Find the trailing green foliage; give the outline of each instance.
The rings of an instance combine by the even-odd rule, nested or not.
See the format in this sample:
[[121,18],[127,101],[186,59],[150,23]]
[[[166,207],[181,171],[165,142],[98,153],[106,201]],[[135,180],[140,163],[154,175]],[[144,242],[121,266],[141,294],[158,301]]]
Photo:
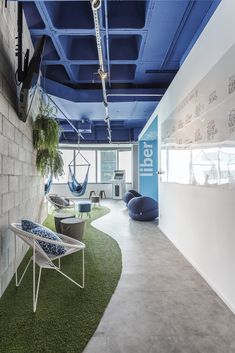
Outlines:
[[63,167],[64,165],[61,151],[60,151],[57,149],[54,154],[53,157],[53,163],[52,168],[54,177],[57,178],[59,176],[63,175],[64,173]]
[[48,149],[44,149],[44,150],[39,149],[38,151],[37,149],[36,159],[36,163],[38,171],[43,175],[49,175],[52,173],[55,178],[59,176],[63,175],[63,165],[62,153],[58,150],[52,151]]
[[61,156],[61,152],[58,151],[59,135],[59,125],[56,119],[56,110],[49,103],[45,104],[42,100],[39,109],[39,113],[36,119],[33,123],[33,145],[36,152],[36,162],[37,168],[43,176],[52,174],[55,178],[63,174],[63,160]]
[[57,146],[58,144],[59,128],[57,121],[51,118],[42,115],[38,115],[34,123],[33,130],[33,144],[35,149],[49,149],[54,150]]

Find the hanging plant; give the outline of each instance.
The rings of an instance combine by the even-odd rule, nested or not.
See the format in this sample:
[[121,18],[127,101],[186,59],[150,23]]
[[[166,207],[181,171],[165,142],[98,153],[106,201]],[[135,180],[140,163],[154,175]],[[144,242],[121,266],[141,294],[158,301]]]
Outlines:
[[53,156],[51,171],[54,177],[57,178],[62,175],[64,174],[64,169],[63,171],[64,164],[62,156],[62,152],[57,149],[54,153]]
[[61,152],[58,150],[59,138],[59,125],[56,120],[56,110],[50,104],[46,104],[41,100],[39,109],[39,113],[36,119],[33,123],[33,145],[36,152],[36,163],[37,169],[41,174],[43,176],[50,175],[56,178],[59,176],[63,175],[63,161]]
[[63,175],[64,171],[63,170],[64,162],[63,164],[62,153],[58,150],[53,151],[46,149],[42,150],[37,150],[36,159],[36,163],[38,171],[44,176],[47,175],[47,176],[51,175],[56,178],[59,176]]
[[52,163],[51,158],[51,152],[47,149],[43,149],[45,150],[37,150],[36,157],[36,163],[37,169],[41,174],[42,176],[49,175],[50,175],[52,169],[51,167]]
[[39,109],[39,113],[36,118],[33,124],[33,145],[35,149],[49,149],[53,150],[58,147],[59,129],[59,123],[55,120],[56,116],[56,112],[54,108],[49,105],[51,104],[44,104],[41,101]]

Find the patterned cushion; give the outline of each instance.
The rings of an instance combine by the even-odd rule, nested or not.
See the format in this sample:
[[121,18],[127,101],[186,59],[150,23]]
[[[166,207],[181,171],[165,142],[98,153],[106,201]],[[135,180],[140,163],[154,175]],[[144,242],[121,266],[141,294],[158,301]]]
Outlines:
[[21,222],[22,230],[26,231],[27,232],[31,232],[32,229],[37,227],[41,227],[39,226],[44,227],[42,226],[41,225],[37,223],[26,219],[22,219]]
[[[21,225],[22,225],[22,229],[33,234],[40,236],[43,238],[51,239],[52,240],[61,241],[61,240],[58,235],[53,232],[49,229],[43,226],[31,221],[27,220],[22,220]],[[66,250],[63,245],[51,244],[42,241],[38,241],[39,244],[46,253],[51,254],[56,256],[63,255],[66,251]]]
[[62,197],[55,195],[50,195],[50,197],[51,201],[57,204],[57,205],[64,206],[69,206],[69,201],[66,199]]

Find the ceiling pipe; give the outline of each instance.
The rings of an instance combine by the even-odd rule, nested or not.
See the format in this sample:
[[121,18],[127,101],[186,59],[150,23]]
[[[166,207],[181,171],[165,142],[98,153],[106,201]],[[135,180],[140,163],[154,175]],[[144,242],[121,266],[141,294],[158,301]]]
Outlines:
[[108,135],[108,139],[111,144],[111,136],[110,119],[108,109],[108,105],[106,88],[106,84],[105,79],[106,79],[108,74],[105,70],[104,65],[103,54],[101,38],[100,30],[99,19],[98,9],[100,9],[102,0],[91,0],[91,4],[93,15],[95,30],[96,39],[97,47],[99,62],[99,68],[98,73],[100,77],[102,86],[103,96],[103,102],[105,110],[105,117],[104,119],[107,124]]
[[106,38],[106,42],[107,58],[108,73],[109,73],[108,77],[109,83],[109,89],[111,86],[111,78],[110,61],[110,57],[109,40],[109,35],[108,28],[109,30],[108,17],[108,13],[107,0],[104,0],[105,8],[104,6],[105,12],[105,24]]
[[138,97],[163,97],[164,94],[127,94],[129,93],[125,94],[113,94],[109,93],[111,94],[107,94],[107,97],[111,96],[115,96],[118,97],[118,96],[122,97],[126,97],[131,96],[136,97],[140,96]]
[[46,95],[48,98],[60,112],[64,117],[65,119],[68,123],[74,130],[78,135],[78,139],[80,142],[80,138],[84,139],[83,135],[79,132],[79,131],[69,119],[58,105],[51,97],[50,95],[46,93]]

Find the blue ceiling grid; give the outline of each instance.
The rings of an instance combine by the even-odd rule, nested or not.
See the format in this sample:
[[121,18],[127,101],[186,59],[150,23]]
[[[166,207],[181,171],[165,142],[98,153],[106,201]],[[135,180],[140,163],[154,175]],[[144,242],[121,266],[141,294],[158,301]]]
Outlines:
[[[108,25],[108,38],[110,62],[110,87],[107,82],[108,94],[163,94],[173,79],[186,55],[202,31],[218,5],[220,0],[102,0],[102,7],[99,11],[102,42],[104,50],[104,65],[108,68],[107,53],[104,2],[107,1]],[[105,140],[105,125],[103,121],[104,111],[102,100],[101,82],[97,73],[99,61],[97,51],[93,19],[90,1],[24,1],[24,7],[26,18],[31,34],[33,42],[36,43],[39,37],[44,33],[48,37],[42,64],[42,72],[44,76],[43,85],[46,91],[57,99],[57,103],[64,109],[67,116],[75,121],[87,118],[94,122],[92,133],[85,136],[85,142],[91,143]],[[109,96],[112,131],[113,142],[137,140],[136,134],[144,125],[162,97],[129,97],[121,96],[117,97]],[[74,140],[72,131],[63,133],[68,142]],[[128,126],[124,124],[129,121],[138,122],[138,126]],[[61,126],[66,127],[65,121],[60,116]]]

